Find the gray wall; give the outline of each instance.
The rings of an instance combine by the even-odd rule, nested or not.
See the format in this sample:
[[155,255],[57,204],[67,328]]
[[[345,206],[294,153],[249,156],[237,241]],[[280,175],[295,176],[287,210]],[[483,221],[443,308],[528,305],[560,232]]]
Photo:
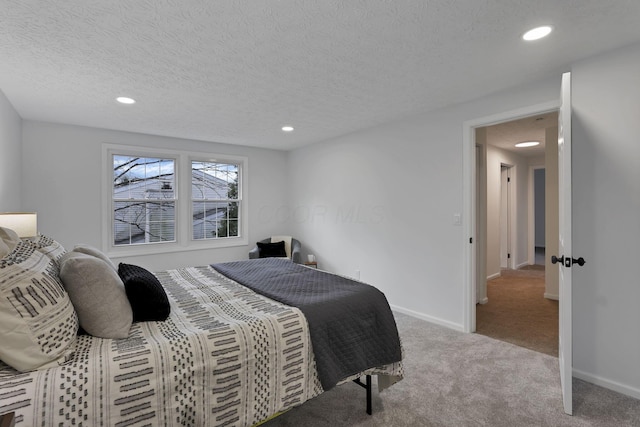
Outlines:
[[22,167],[21,132],[22,121],[2,91],[0,91],[0,212],[14,211],[22,211],[21,172]]
[[535,247],[545,247],[545,169],[534,169],[534,208],[535,230]]
[[573,200],[573,257],[583,256],[587,262],[584,266],[573,268],[573,349],[574,367],[578,376],[611,388],[629,391],[640,399],[640,334],[637,329],[640,324],[640,281],[637,267],[640,251],[640,44],[575,64],[572,70],[572,125],[573,131],[572,164]]
[[290,234],[287,224],[277,224],[268,216],[270,206],[286,204],[286,154],[280,151],[155,136],[67,125],[25,121],[23,129],[23,209],[38,211],[39,232],[57,238],[66,248],[81,243],[102,247],[101,229],[104,218],[101,211],[102,201],[101,187],[102,177],[102,144],[107,143],[234,155],[248,156],[249,210],[249,245],[224,248],[186,251],[173,253],[131,257],[115,260],[138,264],[155,271],[191,265],[206,265],[211,263],[248,258],[248,251],[259,240],[274,234]]
[[[486,165],[487,171],[487,180],[486,267],[487,278],[499,277],[501,273],[501,264],[503,260],[501,256],[501,205],[502,199],[501,164],[512,166],[511,173],[511,252],[513,265],[517,268],[528,263],[528,248],[529,244],[528,227],[529,203],[529,159],[512,152],[488,144]],[[486,143],[491,144],[490,138]]]
[[[289,159],[291,176],[298,178],[290,181],[290,199],[298,210],[311,213],[295,219],[294,227],[308,250],[316,255],[321,268],[351,276],[361,271],[361,279],[382,289],[395,309],[463,331],[463,310],[464,280],[463,249],[468,243],[468,236],[463,236],[463,227],[454,225],[452,216],[463,211],[463,122],[557,99],[559,95],[559,77],[553,76],[546,80],[479,100],[362,131],[292,151]],[[526,244],[518,251],[527,256]],[[525,208],[523,229],[527,229]],[[527,194],[525,186],[525,207]]]
[[[560,72],[548,80],[463,104],[370,129],[292,151],[290,155],[291,184],[290,199],[301,214],[294,222],[297,234],[317,257],[321,267],[342,274],[353,276],[360,270],[362,279],[383,289],[395,309],[457,329],[463,329],[463,252],[468,236],[462,236],[462,228],[452,225],[452,214],[462,211],[462,130],[464,122],[520,108],[558,100],[561,76]],[[639,106],[640,45],[625,50],[594,58],[574,65],[574,91],[574,255],[587,258],[586,268],[576,268],[574,273],[573,324],[574,362],[575,374],[590,381],[640,398],[640,335],[636,332],[640,321],[640,288],[634,267],[639,259],[640,217],[640,112]],[[355,212],[361,215],[345,216],[343,212]]]

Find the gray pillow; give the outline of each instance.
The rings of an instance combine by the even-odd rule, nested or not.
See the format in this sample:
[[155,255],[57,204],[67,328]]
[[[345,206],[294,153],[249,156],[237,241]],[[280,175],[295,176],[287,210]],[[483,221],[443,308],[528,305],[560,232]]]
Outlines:
[[75,308],[81,327],[91,335],[103,338],[127,338],[133,319],[132,310],[122,281],[115,270],[103,260],[94,256],[83,253],[71,251],[62,256],[60,260],[60,278]]
[[77,252],[82,253],[96,257],[104,261],[117,272],[117,267],[103,252],[92,246],[83,244],[79,244],[74,246],[73,252]]

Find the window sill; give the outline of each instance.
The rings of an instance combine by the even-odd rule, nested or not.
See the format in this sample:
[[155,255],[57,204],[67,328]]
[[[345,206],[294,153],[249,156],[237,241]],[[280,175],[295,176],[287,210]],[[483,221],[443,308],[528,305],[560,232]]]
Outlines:
[[192,251],[216,249],[243,246],[248,246],[248,238],[244,237],[228,238],[212,241],[191,241],[185,244],[176,242],[153,244],[145,244],[133,246],[104,248],[103,250],[109,258],[117,258],[139,256],[160,254],[185,252]]

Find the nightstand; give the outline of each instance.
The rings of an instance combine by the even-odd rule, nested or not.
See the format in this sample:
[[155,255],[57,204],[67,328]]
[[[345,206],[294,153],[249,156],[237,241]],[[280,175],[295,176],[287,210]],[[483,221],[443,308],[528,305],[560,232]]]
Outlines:
[[310,267],[318,269],[317,265],[317,261],[312,261],[314,262],[304,262],[304,265]]
[[1,415],[0,416],[0,427],[14,427],[15,425],[15,412],[12,412]]

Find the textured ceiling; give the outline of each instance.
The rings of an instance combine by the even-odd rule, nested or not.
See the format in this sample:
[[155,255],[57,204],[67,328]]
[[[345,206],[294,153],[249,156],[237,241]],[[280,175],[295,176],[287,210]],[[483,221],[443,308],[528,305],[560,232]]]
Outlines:
[[[1,0],[0,5],[0,88],[23,118],[254,146],[289,149],[473,98],[539,78],[566,70],[572,61],[609,49],[639,41],[640,1],[636,0],[321,0],[63,0]],[[542,24],[551,24],[556,28],[550,37],[532,44],[519,39],[524,30]],[[139,102],[126,107],[114,102],[115,96],[131,96]],[[279,130],[282,125],[291,124],[297,129],[288,135]]]

